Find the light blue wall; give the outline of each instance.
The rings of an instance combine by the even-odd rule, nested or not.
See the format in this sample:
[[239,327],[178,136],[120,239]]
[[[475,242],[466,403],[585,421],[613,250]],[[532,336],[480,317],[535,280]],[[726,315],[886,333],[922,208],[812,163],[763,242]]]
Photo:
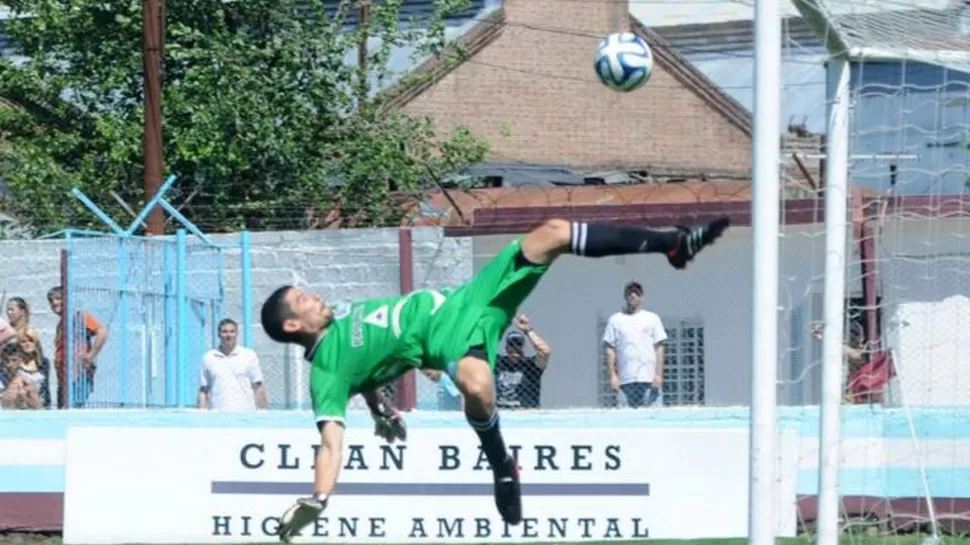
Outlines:
[[[309,412],[294,411],[239,414],[186,411],[92,411],[66,412],[0,412],[0,439],[62,441],[70,426],[195,427],[236,428],[312,428],[314,420]],[[749,409],[740,407],[646,410],[574,411],[503,413],[504,428],[526,428],[673,429],[749,429]],[[944,445],[970,438],[970,407],[903,410],[861,406],[845,406],[842,411],[842,434],[845,439],[910,439],[910,414],[918,438]],[[919,468],[890,461],[890,465],[865,468],[848,467],[841,470],[840,491],[843,495],[868,495],[880,497],[918,497],[923,495]],[[27,465],[0,465],[0,492],[63,492],[63,464]],[[970,468],[953,465],[935,467],[931,465],[925,468],[934,497],[970,498]],[[819,429],[818,407],[784,407],[779,409],[779,427],[798,432],[804,444],[813,445]],[[415,412],[407,416],[410,428],[450,428],[465,430],[467,425],[460,412]],[[798,494],[811,495],[817,491],[817,471],[806,465],[803,453],[797,487]],[[371,426],[368,414],[359,412],[350,414],[347,426],[359,428]]]

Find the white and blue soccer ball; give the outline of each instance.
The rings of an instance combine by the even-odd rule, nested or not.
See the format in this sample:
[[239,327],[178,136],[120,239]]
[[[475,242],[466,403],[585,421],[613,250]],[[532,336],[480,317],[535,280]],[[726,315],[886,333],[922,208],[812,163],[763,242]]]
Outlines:
[[621,92],[630,92],[643,86],[650,78],[654,65],[654,61],[651,49],[643,38],[633,33],[624,32],[611,34],[600,41],[596,51],[594,66],[600,81],[610,89]]

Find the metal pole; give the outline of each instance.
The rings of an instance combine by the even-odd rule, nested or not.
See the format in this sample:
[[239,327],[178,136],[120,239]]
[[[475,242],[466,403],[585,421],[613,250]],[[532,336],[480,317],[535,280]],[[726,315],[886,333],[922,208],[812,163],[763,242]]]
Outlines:
[[[129,362],[130,358],[128,350],[129,317],[128,294],[129,282],[133,280],[137,282],[137,279],[128,279],[128,239],[120,236],[117,241],[117,247],[119,295],[119,329],[121,333],[118,344],[119,353],[120,381],[120,394],[118,400],[123,408],[128,406],[128,386]],[[143,365],[147,362],[142,361]]]
[[776,465],[776,428],[778,269],[780,174],[780,118],[781,24],[777,0],[757,0],[755,4],[755,37],[753,171],[752,221],[754,244],[753,260],[752,377],[752,407],[750,427],[749,490],[749,541],[751,545],[773,545],[776,529],[775,469]]
[[184,407],[187,400],[186,383],[188,367],[189,345],[190,332],[188,296],[186,283],[187,261],[187,241],[185,229],[178,229],[176,239],[176,308],[177,340],[176,379],[173,383],[174,392],[173,401],[180,407]]
[[242,296],[243,330],[243,341],[244,345],[251,348],[253,347],[252,322],[252,306],[251,301],[252,295],[250,241],[250,235],[248,231],[242,231],[241,236],[240,251],[241,249]]
[[819,450],[818,526],[817,545],[839,545],[838,475],[840,432],[839,414],[843,391],[843,344],[845,289],[845,257],[847,234],[848,160],[849,156],[848,125],[850,66],[846,58],[834,57],[828,60],[827,86],[828,110],[827,135],[828,144],[825,177],[825,229],[826,233],[824,291],[822,387]]
[[[143,53],[145,109],[143,151],[144,155],[144,189],[147,201],[151,200],[157,193],[162,182],[163,171],[161,71],[162,23],[161,0],[143,0]],[[161,235],[164,231],[164,217],[161,210],[154,206],[147,219],[147,235]]]

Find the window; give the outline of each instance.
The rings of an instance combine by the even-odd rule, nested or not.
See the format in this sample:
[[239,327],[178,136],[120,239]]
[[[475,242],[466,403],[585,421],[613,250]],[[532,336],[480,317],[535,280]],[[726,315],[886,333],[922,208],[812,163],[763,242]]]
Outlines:
[[678,319],[662,318],[668,335],[665,356],[663,395],[664,405],[702,405],[705,401],[704,331],[703,322],[699,319]]

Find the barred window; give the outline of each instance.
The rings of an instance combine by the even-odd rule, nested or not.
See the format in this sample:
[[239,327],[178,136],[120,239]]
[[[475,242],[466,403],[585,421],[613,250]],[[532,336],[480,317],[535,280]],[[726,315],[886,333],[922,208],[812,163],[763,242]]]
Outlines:
[[705,399],[704,330],[703,321],[699,319],[682,319],[662,318],[668,337],[665,354],[663,397],[664,405],[704,405]]

